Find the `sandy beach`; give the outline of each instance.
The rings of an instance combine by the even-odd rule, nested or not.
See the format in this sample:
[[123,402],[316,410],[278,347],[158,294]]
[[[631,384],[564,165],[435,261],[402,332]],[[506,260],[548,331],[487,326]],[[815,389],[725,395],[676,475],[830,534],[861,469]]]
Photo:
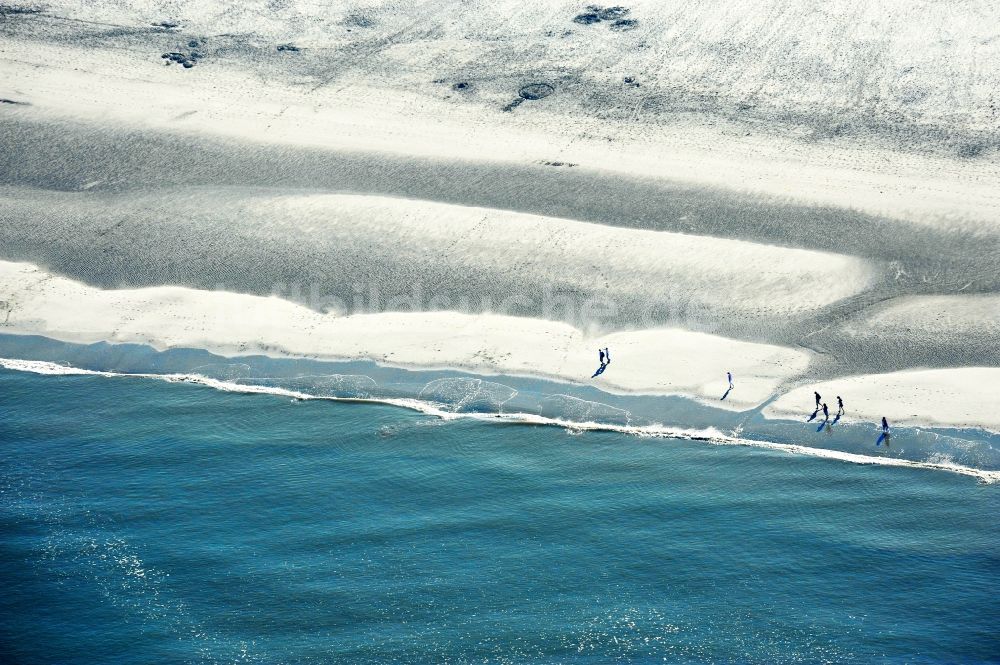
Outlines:
[[[689,396],[722,407],[793,418],[815,386],[852,392],[855,417],[996,430],[997,333],[1000,328],[1000,169],[992,94],[1000,52],[978,10],[921,8],[910,32],[889,29],[891,14],[846,3],[819,16],[805,3],[734,15],[721,2],[695,9],[634,2],[624,23],[580,23],[576,4],[443,4],[431,12],[356,2],[322,13],[300,2],[273,12],[257,2],[230,8],[211,2],[180,9],[154,2],[123,7],[55,2],[40,8],[4,5],[0,54],[0,287],[5,315],[0,331],[74,341],[106,341],[333,359],[369,359],[395,366],[519,374],[587,384],[600,347],[613,347],[614,365],[595,385],[608,392]],[[805,26],[827,40],[869,40],[829,61],[801,45]],[[738,388],[722,403],[726,371],[736,374]],[[909,57],[919,42],[923,61]]]
[[[89,343],[100,341],[147,344],[156,348],[202,348],[227,356],[258,354],[330,360],[374,359],[386,365],[424,369],[457,368],[484,375],[499,374],[534,376],[576,383],[586,382],[599,365],[596,348],[613,348],[612,363],[596,384],[610,392],[692,396],[729,409],[747,409],[766,399],[781,382],[806,370],[810,355],[800,350],[745,342],[676,329],[651,329],[592,337],[564,323],[521,317],[434,312],[361,314],[346,316],[319,313],[281,299],[171,287],[124,290],[96,289],[46,273],[30,265],[0,262],[0,298],[6,305],[4,332],[38,334],[63,341]],[[726,371],[735,372],[740,384],[724,403],[719,400],[727,388]]]

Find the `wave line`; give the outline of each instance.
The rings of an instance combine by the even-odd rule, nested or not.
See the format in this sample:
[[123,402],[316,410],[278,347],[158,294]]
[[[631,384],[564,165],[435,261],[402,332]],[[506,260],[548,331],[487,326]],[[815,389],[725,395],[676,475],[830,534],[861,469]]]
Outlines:
[[277,387],[235,383],[188,373],[157,374],[153,373],[125,373],[90,370],[44,361],[0,358],[0,368],[43,375],[86,375],[113,378],[148,378],[174,383],[192,383],[222,391],[246,394],[265,394],[301,400],[312,400],[389,405],[448,420],[466,419],[487,422],[535,426],[558,427],[572,432],[593,431],[613,432],[637,437],[666,438],[705,442],[715,445],[729,445],[781,451],[786,453],[834,460],[860,465],[901,467],[950,472],[975,478],[985,484],[1000,483],[1000,470],[987,470],[944,462],[921,461],[883,457],[819,448],[729,436],[714,428],[689,429],[666,426],[661,424],[637,425],[574,421],[528,413],[458,413],[447,410],[447,405],[414,398],[394,398],[317,396],[302,392]]

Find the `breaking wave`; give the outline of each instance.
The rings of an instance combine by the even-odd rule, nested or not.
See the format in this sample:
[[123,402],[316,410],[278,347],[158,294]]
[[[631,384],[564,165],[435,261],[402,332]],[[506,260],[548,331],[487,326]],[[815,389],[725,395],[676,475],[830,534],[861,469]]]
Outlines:
[[445,420],[468,419],[499,424],[558,427],[570,432],[612,432],[636,437],[680,439],[718,445],[749,447],[834,460],[855,464],[944,471],[972,477],[986,484],[1000,483],[1000,470],[986,470],[955,463],[945,456],[935,455],[923,461],[870,455],[794,444],[751,439],[727,434],[713,427],[697,428],[682,428],[655,423],[642,425],[632,424],[629,411],[565,395],[555,395],[544,398],[539,405],[539,413],[517,411],[503,412],[503,406],[518,393],[514,388],[479,379],[442,379],[428,382],[415,398],[399,397],[381,397],[374,394],[377,383],[369,377],[361,375],[319,375],[288,378],[255,378],[241,375],[240,364],[202,367],[212,374],[230,376],[233,380],[217,378],[199,373],[125,373],[85,369],[46,361],[0,358],[0,368],[43,375],[86,375],[113,378],[140,378],[199,385],[226,392],[269,395],[296,399],[381,404],[407,409]]

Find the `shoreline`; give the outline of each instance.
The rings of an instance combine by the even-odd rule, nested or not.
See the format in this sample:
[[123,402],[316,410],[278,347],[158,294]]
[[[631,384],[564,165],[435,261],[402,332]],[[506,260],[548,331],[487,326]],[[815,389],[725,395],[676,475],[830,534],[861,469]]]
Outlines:
[[[744,412],[767,404],[762,416],[791,418],[810,405],[812,388],[843,393],[852,417],[876,421],[884,415],[898,425],[962,428],[972,426],[1000,433],[1000,415],[989,411],[990,394],[976,387],[1000,382],[1000,368],[958,368],[847,377],[781,392],[788,383],[800,385],[813,357],[809,353],[791,348],[745,342],[677,329],[642,330],[591,337],[567,324],[517,317],[439,312],[388,313],[341,316],[322,313],[277,298],[169,287],[104,291],[43,272],[32,265],[0,262],[5,319],[0,332],[37,335],[73,343],[141,343],[157,349],[198,348],[229,357],[248,355],[336,361],[370,360],[384,366],[418,370],[455,370],[483,376],[511,375],[596,387],[612,395],[679,395],[716,408]],[[612,348],[612,364],[596,381],[586,379],[597,366],[596,349]],[[733,371],[737,388],[722,401],[726,371]]]
[[1000,470],[981,469],[949,462],[926,461],[868,455],[824,448],[731,436],[725,434],[712,427],[700,430],[672,427],[655,424],[634,426],[590,421],[575,421],[529,413],[486,413],[449,411],[430,401],[405,398],[372,398],[321,396],[281,388],[228,382],[190,374],[123,373],[80,369],[42,361],[27,361],[0,357],[0,368],[14,371],[53,376],[73,375],[163,380],[172,383],[187,383],[227,392],[292,398],[299,401],[310,400],[383,405],[403,409],[446,420],[469,420],[495,425],[556,427],[572,433],[593,432],[610,432],[643,438],[661,438],[687,440],[719,446],[736,446],[844,462],[864,466],[883,466],[948,472],[977,479],[980,483],[989,485],[1000,483]]
[[[66,342],[91,343],[99,341],[146,344],[155,348],[199,348],[228,356],[259,354],[280,357],[332,360],[367,360],[408,369],[452,369],[483,374],[509,374],[584,384],[598,366],[597,348],[612,347],[612,364],[594,383],[606,391],[626,394],[681,395],[732,410],[746,410],[767,400],[780,383],[806,371],[810,357],[807,352],[778,346],[746,342],[677,329],[642,330],[593,336],[565,323],[509,316],[450,312],[393,312],[347,315],[323,314],[280,298],[173,287],[113,290],[98,289],[44,272],[34,266],[0,261],[0,293],[8,311],[0,332],[40,335]],[[726,371],[733,371],[741,385],[724,403],[719,398],[726,390]]]
[[831,417],[836,411],[836,394],[845,395],[845,411],[853,417],[863,417],[874,423],[884,416],[891,424],[918,425],[930,427],[976,427],[992,433],[1000,433],[1000,418],[996,414],[996,399],[989,388],[1000,381],[1000,368],[978,367],[965,367],[952,369],[917,369],[881,374],[840,377],[797,388],[782,395],[766,406],[762,414],[768,418],[806,417],[814,407],[813,390],[822,394],[830,407]]

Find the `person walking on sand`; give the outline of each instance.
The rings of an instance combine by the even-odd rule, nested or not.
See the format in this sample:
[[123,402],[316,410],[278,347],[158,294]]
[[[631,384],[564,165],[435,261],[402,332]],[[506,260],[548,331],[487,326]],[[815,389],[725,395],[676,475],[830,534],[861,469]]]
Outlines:
[[607,364],[610,364],[611,360],[610,359],[610,352],[608,347],[605,347],[604,352],[605,359]]
[[816,408],[817,412],[820,408],[821,404],[821,395],[817,392],[819,391],[814,391],[815,400],[816,404]]
[[844,408],[843,400],[842,400],[841,396],[837,396],[838,408],[838,416],[843,415],[845,411]]
[[884,435],[886,435],[890,434],[890,428],[886,418],[882,417],[881,421],[882,425],[882,431]]
[[829,420],[829,413],[827,404],[825,402],[822,404],[822,408],[824,415],[825,420]]
[[733,379],[731,372],[727,371],[728,388],[720,399],[725,400],[733,389],[734,388]]
[[599,359],[600,365],[594,373],[591,378],[595,378],[600,375],[606,370],[610,360],[610,356],[607,348],[599,349]]

